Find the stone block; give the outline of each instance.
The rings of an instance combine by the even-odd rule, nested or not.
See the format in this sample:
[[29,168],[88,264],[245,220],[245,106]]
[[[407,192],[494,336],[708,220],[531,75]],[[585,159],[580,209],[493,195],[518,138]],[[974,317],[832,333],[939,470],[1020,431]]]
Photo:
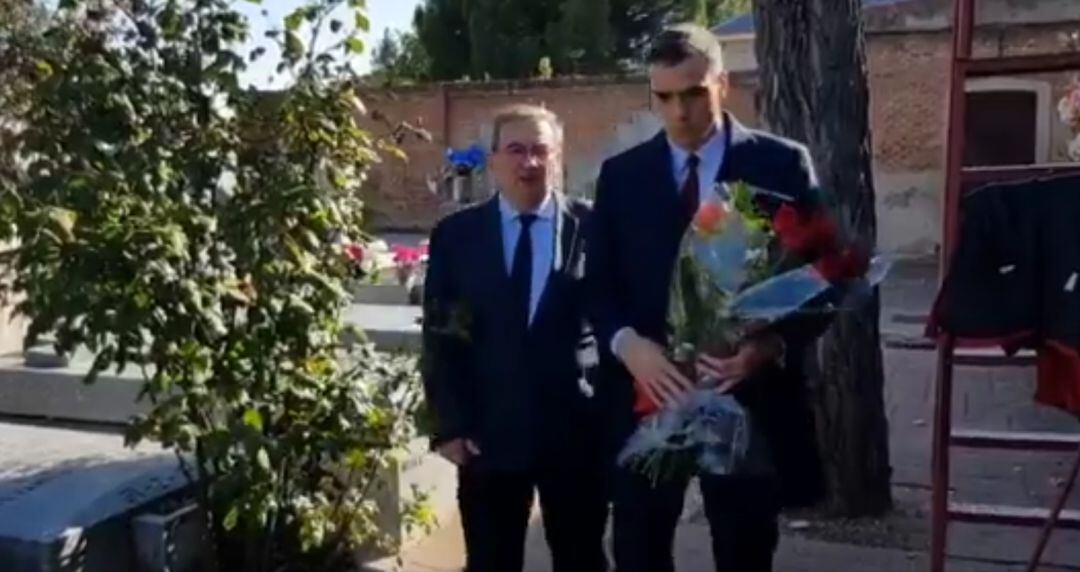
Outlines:
[[86,385],[84,380],[90,367],[90,361],[77,354],[70,364],[62,367],[44,368],[28,367],[20,355],[0,356],[0,414],[14,416],[100,423],[125,423],[132,417],[146,410],[146,406],[135,403],[142,384],[141,374],[131,367],[119,374],[111,372],[101,375],[93,385]]
[[0,467],[0,559],[4,572],[49,572],[61,570],[88,572],[134,572],[135,559],[132,547],[132,517],[151,510],[183,494],[189,485],[174,455],[152,447],[126,448],[118,435],[0,423],[0,457],[5,461]]
[[[77,351],[66,364],[55,363],[48,367],[33,367],[25,363],[24,356],[15,354],[0,357],[0,415],[98,423],[126,424],[133,416],[147,412],[148,405],[136,402],[142,384],[142,372],[132,366],[119,373],[112,371],[102,373],[92,385],[86,385],[84,381],[93,357],[84,351]],[[415,306],[393,306],[374,304],[354,304],[347,309],[345,319],[363,329],[367,337],[379,350],[394,352],[418,352],[421,347],[420,308]]]
[[[455,519],[457,508],[456,492],[457,488],[457,472],[454,466],[429,450],[429,442],[425,437],[413,441],[401,457],[384,470],[372,494],[381,513],[380,529],[386,533],[394,544],[406,549],[426,538],[426,530],[410,529],[405,526],[401,509],[405,503],[415,500],[421,495],[438,523],[450,522]],[[357,560],[360,567],[388,556],[384,551],[367,548],[358,553]]]
[[390,283],[388,284],[366,284],[356,287],[353,292],[353,301],[358,304],[387,305],[406,305],[410,304],[410,298],[408,289],[402,285]]
[[418,306],[386,306],[370,304],[353,304],[346,310],[346,320],[362,329],[368,338],[381,351],[392,351],[418,352],[421,347],[421,327],[419,321],[423,312]]
[[197,504],[191,501],[174,510],[143,514],[134,518],[132,524],[137,572],[208,572],[214,568],[214,557],[206,514]]

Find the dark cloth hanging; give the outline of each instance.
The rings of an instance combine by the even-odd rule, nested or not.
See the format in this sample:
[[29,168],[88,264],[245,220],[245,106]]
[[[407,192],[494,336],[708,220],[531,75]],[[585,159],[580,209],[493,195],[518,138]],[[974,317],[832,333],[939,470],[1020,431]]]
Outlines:
[[1080,223],[1080,176],[1070,175],[988,185],[966,195],[961,204],[961,217],[957,246],[931,313],[926,335],[936,338],[951,333],[958,347],[1000,347],[1011,355],[1023,347],[1035,349],[1038,357],[1036,401],[1080,415]]

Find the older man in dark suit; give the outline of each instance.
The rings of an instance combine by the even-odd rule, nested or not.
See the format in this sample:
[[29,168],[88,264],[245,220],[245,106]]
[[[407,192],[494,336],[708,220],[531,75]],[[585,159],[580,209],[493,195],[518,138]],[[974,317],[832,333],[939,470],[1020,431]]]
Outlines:
[[522,570],[524,540],[536,490],[555,572],[599,572],[607,568],[602,543],[607,512],[593,394],[578,359],[578,346],[584,335],[583,250],[589,208],[557,191],[562,162],[562,126],[554,114],[542,108],[521,105],[502,112],[495,118],[491,165],[498,193],[491,200],[456,213],[439,223],[432,234],[424,307],[424,379],[429,403],[436,420],[435,448],[459,468],[459,504],[465,531],[468,572],[510,572]]

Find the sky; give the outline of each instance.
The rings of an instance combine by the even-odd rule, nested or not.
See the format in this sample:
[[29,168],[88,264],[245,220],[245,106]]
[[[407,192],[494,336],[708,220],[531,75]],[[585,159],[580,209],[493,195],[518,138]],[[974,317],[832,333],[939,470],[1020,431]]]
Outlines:
[[[251,24],[251,41],[245,53],[257,46],[265,46],[269,52],[264,57],[252,64],[246,74],[245,81],[260,87],[272,87],[281,84],[280,80],[271,83],[268,78],[273,72],[273,63],[278,62],[278,52],[263,34],[272,27],[280,27],[282,19],[297,7],[305,4],[305,0],[263,0],[261,5],[237,0],[236,6],[247,15]],[[366,12],[371,22],[371,31],[363,37],[366,47],[364,52],[355,63],[358,70],[365,72],[370,69],[371,49],[383,35],[385,30],[405,31],[411,29],[413,13],[422,0],[366,0]],[[352,18],[345,18],[346,23],[351,23]],[[263,10],[267,12],[267,17],[262,14]],[[324,45],[324,41],[320,41],[319,45]]]

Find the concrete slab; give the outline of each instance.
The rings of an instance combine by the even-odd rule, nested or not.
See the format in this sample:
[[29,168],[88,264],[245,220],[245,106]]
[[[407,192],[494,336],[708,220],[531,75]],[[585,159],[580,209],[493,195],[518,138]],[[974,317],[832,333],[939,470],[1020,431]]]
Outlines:
[[[93,385],[83,383],[93,358],[85,352],[76,352],[67,365],[45,368],[29,367],[19,353],[0,356],[0,415],[99,423],[124,424],[136,415],[145,413],[148,407],[135,402],[142,384],[142,371],[132,366],[119,373],[112,371],[101,374]],[[346,311],[345,320],[364,329],[367,337],[379,349],[385,351],[419,352],[421,345],[421,330],[418,321],[423,312],[417,306],[391,306],[375,304],[355,304]]]
[[388,283],[390,284],[364,284],[353,289],[353,301],[357,304],[388,305],[397,305],[402,306],[409,305],[409,293],[406,287],[398,284]]
[[346,312],[345,319],[361,328],[378,349],[385,351],[405,351],[418,352],[421,347],[421,327],[419,321],[422,315],[422,309],[417,306],[386,306],[374,304],[352,304]]
[[135,402],[142,384],[141,372],[132,367],[118,374],[111,372],[101,375],[93,385],[83,383],[91,364],[88,356],[78,353],[67,366],[44,369],[25,366],[21,355],[0,356],[0,415],[5,415],[100,423],[125,423],[134,416],[144,412],[146,407]]
[[130,449],[124,446],[122,435],[0,422],[0,537],[0,561],[5,572],[32,572],[58,570],[82,570],[86,572],[121,572],[133,569],[131,516],[158,507],[166,499],[180,493],[189,485],[175,456],[151,445]]

